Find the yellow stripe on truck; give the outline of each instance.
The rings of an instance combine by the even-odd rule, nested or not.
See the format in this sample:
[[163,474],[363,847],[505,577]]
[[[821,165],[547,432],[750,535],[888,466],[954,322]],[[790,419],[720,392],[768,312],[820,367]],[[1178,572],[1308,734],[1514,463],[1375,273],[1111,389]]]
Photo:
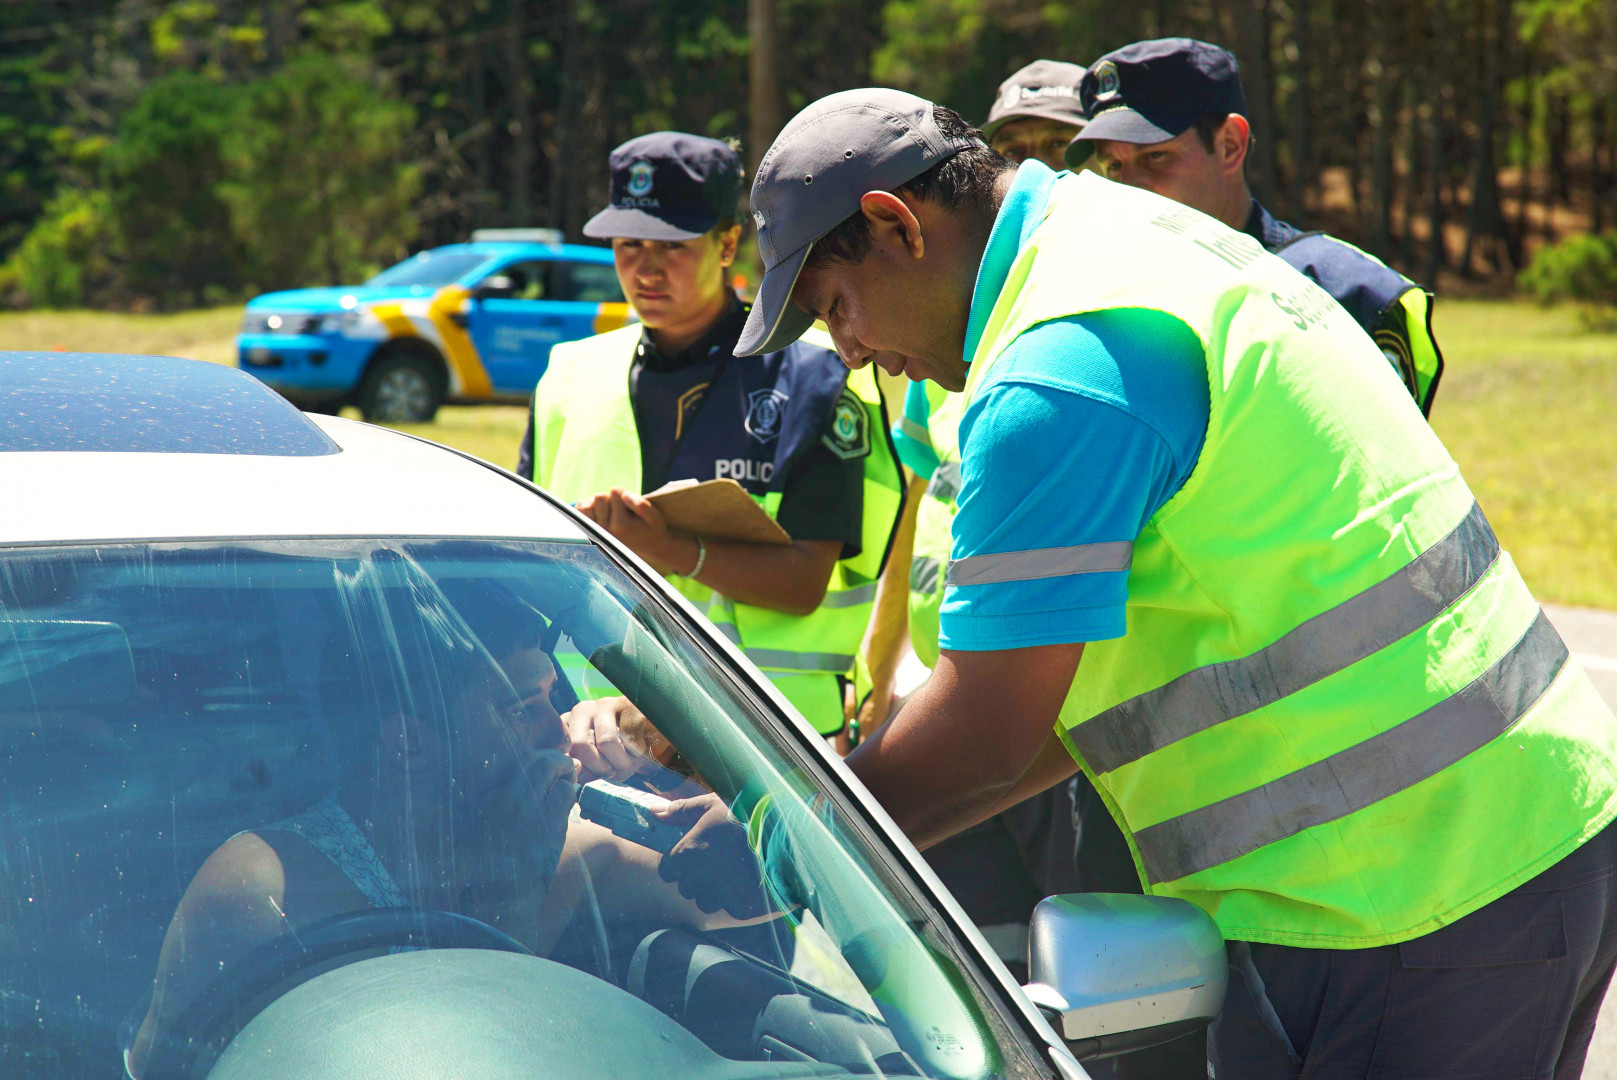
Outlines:
[[593,324],[593,333],[600,334],[615,330],[627,324],[630,320],[631,310],[627,303],[600,303]]
[[461,394],[473,398],[486,398],[493,394],[492,381],[464,328],[451,319],[450,315],[460,311],[470,291],[460,286],[449,286],[442,289],[432,300],[428,309],[428,316],[442,338],[447,361],[457,374]]
[[390,338],[418,336],[414,326],[402,310],[402,305],[395,303],[373,305],[370,310],[388,332]]

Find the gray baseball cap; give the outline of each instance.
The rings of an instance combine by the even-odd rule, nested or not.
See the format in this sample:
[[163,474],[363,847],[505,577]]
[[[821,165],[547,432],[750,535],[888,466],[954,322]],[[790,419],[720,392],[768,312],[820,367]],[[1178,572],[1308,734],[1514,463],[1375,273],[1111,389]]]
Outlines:
[[1079,101],[1079,86],[1086,70],[1077,64],[1041,59],[1027,65],[1002,82],[982,131],[989,140],[1005,124],[1022,119],[1047,119],[1081,128],[1087,119]]
[[886,88],[865,88],[831,94],[806,107],[784,127],[760,162],[751,193],[751,209],[765,272],[734,355],[744,356],[776,351],[796,341],[815,320],[791,302],[791,294],[814,242],[860,210],[861,197],[872,190],[893,190],[964,149],[986,145],[976,138],[946,138],[935,123],[933,103],[914,95]]

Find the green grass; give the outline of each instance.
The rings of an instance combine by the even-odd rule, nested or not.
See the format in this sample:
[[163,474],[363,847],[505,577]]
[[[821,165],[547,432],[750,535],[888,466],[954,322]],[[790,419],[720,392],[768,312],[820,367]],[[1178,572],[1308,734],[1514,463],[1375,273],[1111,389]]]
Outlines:
[[[235,364],[234,337],[241,321],[242,307],[234,306],[175,314],[139,315],[93,311],[0,313],[0,348],[24,350],[56,350],[139,353],[185,357],[227,364]],[[526,410],[509,406],[452,406],[442,409],[434,424],[399,426],[403,430],[467,451],[507,468],[514,467],[526,420]],[[350,406],[343,415],[358,419],[358,411]]]
[[233,306],[165,315],[138,315],[93,311],[49,311],[0,313],[0,348],[22,350],[53,350],[138,353],[187,357],[221,363],[234,363],[234,337],[241,320],[242,308]]
[[[424,424],[395,425],[398,429],[468,452],[507,469],[515,468],[528,414],[526,408],[514,406],[448,406],[441,409],[434,423]],[[344,415],[358,418],[358,411],[351,407],[344,409]]]
[[1617,343],[1617,335],[1586,330],[1571,307],[1545,309],[1519,302],[1439,301],[1434,326],[1448,365],[1433,408],[1432,423],[1455,457],[1502,541],[1540,600],[1617,610]]
[[[1541,600],[1617,610],[1617,336],[1588,330],[1570,307],[1544,309],[1522,302],[1447,300],[1437,304],[1436,329],[1448,365],[1433,412],[1432,423],[1458,461],[1506,547]],[[12,349],[68,349],[157,353],[231,363],[240,309],[232,307],[172,315],[132,315],[96,312],[0,313],[0,346]],[[435,423],[403,428],[509,468],[514,465],[526,415],[520,407],[444,407]]]

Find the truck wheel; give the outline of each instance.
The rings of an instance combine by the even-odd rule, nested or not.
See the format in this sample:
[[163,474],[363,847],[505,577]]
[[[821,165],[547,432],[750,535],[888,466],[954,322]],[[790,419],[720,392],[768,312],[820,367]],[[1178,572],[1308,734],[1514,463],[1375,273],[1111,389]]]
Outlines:
[[365,420],[375,423],[423,423],[432,421],[444,397],[442,375],[429,360],[415,353],[398,352],[380,358],[370,367],[358,391],[357,403]]

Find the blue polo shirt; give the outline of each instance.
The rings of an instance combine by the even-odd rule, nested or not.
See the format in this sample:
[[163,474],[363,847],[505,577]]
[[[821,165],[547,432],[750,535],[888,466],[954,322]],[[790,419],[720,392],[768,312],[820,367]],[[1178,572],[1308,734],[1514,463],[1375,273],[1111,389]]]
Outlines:
[[[1129,553],[1143,526],[1181,487],[1197,463],[1209,416],[1209,394],[1203,348],[1187,324],[1162,312],[1133,308],[1102,310],[1039,324],[1020,335],[997,360],[964,415],[960,431],[962,484],[954,526],[949,581],[941,612],[941,647],[950,650],[981,651],[1108,639],[1124,635]],[[1042,220],[1058,175],[1034,160],[1022,165],[996,219],[976,280],[964,354],[970,360],[1014,261]],[[1075,257],[1105,258],[1105,252],[1075,252]]]

